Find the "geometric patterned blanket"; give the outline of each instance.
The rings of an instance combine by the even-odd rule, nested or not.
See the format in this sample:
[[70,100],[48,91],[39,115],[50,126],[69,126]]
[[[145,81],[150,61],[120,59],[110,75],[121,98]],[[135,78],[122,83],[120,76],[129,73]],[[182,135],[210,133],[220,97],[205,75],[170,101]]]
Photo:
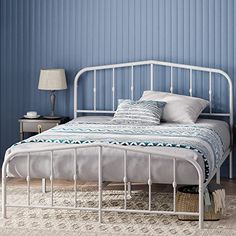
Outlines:
[[22,143],[37,142],[72,144],[81,144],[98,142],[121,145],[132,146],[146,146],[151,147],[160,146],[181,148],[194,150],[202,156],[205,166],[205,181],[208,179],[209,175],[210,162],[212,168],[218,165],[220,159],[223,155],[223,143],[219,135],[213,129],[205,127],[200,127],[199,125],[175,124],[149,126],[131,125],[121,125],[113,124],[109,122],[103,123],[80,122],[77,120],[73,120],[66,124],[60,125],[42,133],[20,142],[14,145],[18,145]]

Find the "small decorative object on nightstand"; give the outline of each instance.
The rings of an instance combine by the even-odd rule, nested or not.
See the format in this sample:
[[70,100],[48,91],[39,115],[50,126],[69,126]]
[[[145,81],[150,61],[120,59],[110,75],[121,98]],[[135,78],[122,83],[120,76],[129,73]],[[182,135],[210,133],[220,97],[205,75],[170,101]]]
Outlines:
[[45,69],[47,70],[42,70],[40,71],[40,75],[38,87],[39,90],[47,90],[51,91],[50,99],[51,103],[51,113],[49,116],[45,116],[45,118],[50,119],[57,119],[60,117],[56,116],[55,115],[55,101],[56,97],[55,92],[57,90],[63,90],[67,89],[67,86],[65,73],[64,69]]
[[47,119],[43,117],[40,117],[38,118],[31,119],[27,118],[23,118],[19,119],[20,125],[20,140],[23,140],[24,138],[24,133],[40,133],[56,126],[60,124],[63,124],[69,121],[69,118],[67,117],[61,117],[57,119]]

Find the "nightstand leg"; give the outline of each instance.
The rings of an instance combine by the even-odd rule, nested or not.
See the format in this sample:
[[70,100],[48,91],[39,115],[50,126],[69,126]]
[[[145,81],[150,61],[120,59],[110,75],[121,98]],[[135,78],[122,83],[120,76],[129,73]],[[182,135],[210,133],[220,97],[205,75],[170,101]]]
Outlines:
[[42,193],[46,193],[46,179],[44,178],[42,178]]
[[131,196],[132,186],[131,182],[128,182],[128,195],[129,199]]
[[23,128],[23,124],[24,123],[20,122],[20,140],[21,142],[24,138]]
[[216,183],[219,184],[220,184],[220,167],[217,171],[216,176]]

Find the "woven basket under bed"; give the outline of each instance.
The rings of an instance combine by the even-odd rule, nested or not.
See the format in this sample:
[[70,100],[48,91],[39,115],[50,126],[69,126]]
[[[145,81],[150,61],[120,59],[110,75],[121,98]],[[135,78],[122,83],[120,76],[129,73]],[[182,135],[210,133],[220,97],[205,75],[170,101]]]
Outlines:
[[[186,188],[195,188],[196,190],[196,186],[186,186],[184,187],[180,187],[177,192],[176,197],[176,210],[180,212],[198,212],[199,201],[198,192],[193,190],[191,193],[187,192],[186,193]],[[211,221],[219,220],[221,217],[222,213],[220,212],[215,213],[214,208],[214,203],[212,203],[211,208],[210,206],[209,210],[204,212],[204,220]],[[181,220],[198,220],[198,216],[180,215],[178,215],[178,219]]]

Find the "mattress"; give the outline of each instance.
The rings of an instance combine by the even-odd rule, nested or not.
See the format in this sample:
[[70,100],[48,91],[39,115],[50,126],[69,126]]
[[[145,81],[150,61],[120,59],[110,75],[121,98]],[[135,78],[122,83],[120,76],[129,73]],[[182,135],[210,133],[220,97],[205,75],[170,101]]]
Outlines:
[[[153,155],[151,169],[153,183],[173,183],[173,171],[172,160],[176,155],[180,155],[186,158],[198,157],[196,159],[203,171],[205,180],[219,164],[224,153],[230,147],[230,135],[228,123],[218,120],[204,119],[200,119],[193,125],[163,123],[158,126],[153,127],[115,125],[111,123],[111,117],[105,116],[78,117],[66,124],[56,127],[18,143],[7,150],[7,153],[15,152],[17,157],[12,159],[8,167],[8,175],[11,176],[25,178],[27,174],[27,157],[23,154],[17,154],[18,151],[26,150],[29,151],[35,148],[41,148],[42,152],[32,154],[30,164],[30,174],[32,178],[47,178],[51,175],[50,160],[50,154],[42,151],[48,147],[68,147],[68,145],[75,147],[82,143],[108,143],[124,145],[128,145],[134,150],[127,153],[127,177],[130,182],[142,182],[146,183],[148,179],[148,157],[147,155],[136,152],[137,146],[142,146],[147,150],[155,150],[158,154],[157,156]],[[86,181],[97,181],[98,173],[97,148],[93,147],[78,149],[77,154],[77,162],[76,164],[78,179]],[[107,181],[122,182],[124,170],[123,155],[123,151],[109,148],[108,147],[103,149],[103,180]],[[74,171],[74,164],[73,151],[70,150],[54,151],[53,172],[54,178],[59,179],[73,179]],[[183,160],[177,160],[176,178],[177,184],[197,184],[198,180],[197,173],[194,167],[189,163]],[[163,158],[162,154],[168,154],[168,158]]]

